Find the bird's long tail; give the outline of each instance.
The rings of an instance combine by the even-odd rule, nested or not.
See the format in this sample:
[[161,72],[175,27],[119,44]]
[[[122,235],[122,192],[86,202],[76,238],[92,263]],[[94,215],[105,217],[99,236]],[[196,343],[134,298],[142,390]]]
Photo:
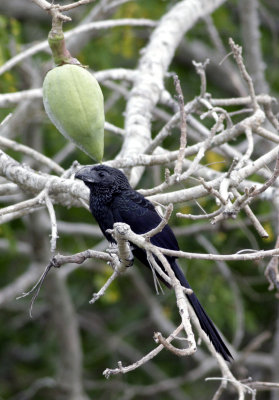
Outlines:
[[[216,351],[227,361],[231,361],[233,358],[230,352],[220,336],[216,328],[213,323],[204,310],[195,294],[193,292],[191,295],[187,295],[187,297],[196,314],[200,324],[202,328],[209,338],[213,345]],[[172,268],[181,284],[183,287],[192,289],[191,288],[188,282],[183,273],[174,260],[171,264]]]

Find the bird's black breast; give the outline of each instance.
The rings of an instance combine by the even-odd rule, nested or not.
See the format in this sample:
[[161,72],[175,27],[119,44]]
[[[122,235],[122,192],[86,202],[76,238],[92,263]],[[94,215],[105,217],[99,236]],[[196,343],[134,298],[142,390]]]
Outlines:
[[[132,231],[138,234],[142,234],[147,232],[159,225],[161,218],[150,201],[136,191],[131,189],[127,189],[113,194],[110,199],[106,201],[96,194],[91,194],[90,199],[90,208],[92,213],[106,238],[111,242],[113,242],[112,236],[105,231],[108,229],[112,229],[115,222],[122,222],[127,224],[131,227]],[[173,250],[179,250],[177,241],[170,227],[166,225],[163,230],[151,238],[151,242],[155,245],[163,248],[167,248]]]
[[91,212],[94,217],[99,225],[102,232],[106,238],[109,242],[114,242],[113,238],[111,236],[107,231],[108,229],[112,229],[115,221],[113,215],[111,206],[111,202],[106,202],[100,197],[96,195],[91,193],[89,203]]
[[[112,211],[114,222],[126,222],[136,234],[141,234],[145,233],[158,226],[161,221],[161,218],[150,201],[148,200],[139,193],[133,190],[121,191],[121,194],[115,197],[112,203]],[[166,225],[163,230],[151,238],[152,243],[157,246],[174,250],[179,250],[177,241],[170,227]]]

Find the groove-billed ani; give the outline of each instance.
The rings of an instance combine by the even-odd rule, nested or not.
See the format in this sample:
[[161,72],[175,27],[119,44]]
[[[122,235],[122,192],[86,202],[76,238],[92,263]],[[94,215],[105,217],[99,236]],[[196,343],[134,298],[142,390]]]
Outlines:
[[[91,213],[93,214],[107,240],[112,243],[114,240],[107,230],[112,229],[115,222],[123,222],[128,224],[135,233],[140,234],[146,233],[157,226],[160,222],[161,218],[151,203],[139,193],[132,189],[126,177],[120,170],[103,165],[92,166],[84,167],[76,173],[75,177],[82,180],[90,190],[90,195],[89,200]],[[210,339],[217,352],[221,354],[225,360],[230,361],[231,355],[228,349],[221,338],[213,323],[207,315],[194,293],[187,296],[199,320],[201,326]],[[179,250],[177,241],[170,227],[167,224],[162,231],[151,238],[151,243],[157,246],[173,250]],[[167,257],[168,262],[182,285],[186,288],[190,288],[189,284],[175,260],[175,257]],[[144,264],[149,267],[149,263],[147,259],[146,252],[138,247],[134,246],[132,254]]]

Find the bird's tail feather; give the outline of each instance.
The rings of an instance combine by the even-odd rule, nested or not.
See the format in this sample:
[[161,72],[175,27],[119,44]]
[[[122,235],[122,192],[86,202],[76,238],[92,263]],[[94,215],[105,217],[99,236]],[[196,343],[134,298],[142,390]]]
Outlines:
[[[187,295],[187,297],[196,314],[202,328],[209,338],[217,352],[222,355],[225,360],[231,361],[233,358],[230,352],[220,336],[215,326],[204,310],[195,294],[193,292],[191,295]],[[186,288],[191,288],[188,282],[183,273],[179,267],[176,262],[172,262],[171,265],[174,271],[176,276],[182,285]]]

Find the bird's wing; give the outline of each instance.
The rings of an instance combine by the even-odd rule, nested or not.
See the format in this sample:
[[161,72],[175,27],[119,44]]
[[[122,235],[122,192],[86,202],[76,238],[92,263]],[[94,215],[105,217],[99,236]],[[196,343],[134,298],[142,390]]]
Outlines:
[[[151,203],[139,193],[133,190],[125,190],[119,195],[115,197],[111,207],[114,218],[114,222],[123,222],[128,224],[135,233],[140,234],[145,233],[154,228],[161,222],[161,218]],[[170,227],[167,224],[162,231],[151,238],[151,242],[155,245],[161,247],[173,250],[179,250],[177,241]]]

